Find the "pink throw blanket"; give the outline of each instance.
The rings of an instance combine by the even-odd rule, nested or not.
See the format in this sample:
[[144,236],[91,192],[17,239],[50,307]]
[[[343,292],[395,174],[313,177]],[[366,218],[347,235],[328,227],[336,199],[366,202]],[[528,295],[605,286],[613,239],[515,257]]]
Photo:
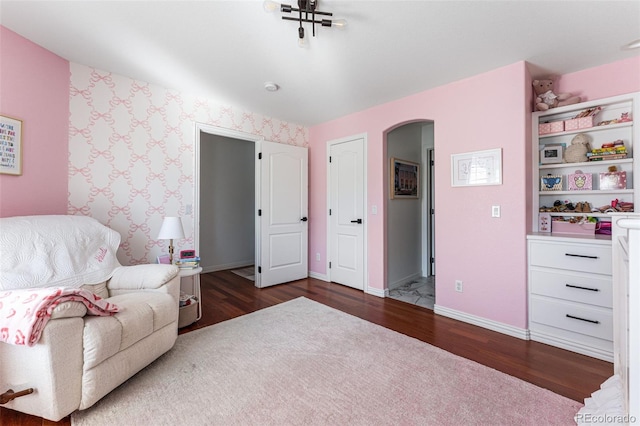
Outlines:
[[87,308],[89,315],[108,316],[120,311],[117,306],[102,299],[98,296],[86,290],[77,288],[63,288],[40,288],[20,290],[12,290],[0,292],[0,342],[5,342],[11,344],[32,346],[37,343],[47,322],[51,317],[54,308],[64,301],[77,301],[83,303]]

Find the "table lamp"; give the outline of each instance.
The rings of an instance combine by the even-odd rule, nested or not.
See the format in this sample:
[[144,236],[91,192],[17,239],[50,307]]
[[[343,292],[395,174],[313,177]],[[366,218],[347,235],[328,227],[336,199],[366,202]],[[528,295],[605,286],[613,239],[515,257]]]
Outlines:
[[185,237],[183,228],[182,223],[180,217],[165,217],[164,219],[157,239],[170,239],[169,248],[170,264],[173,264],[173,252],[174,254],[173,240]]

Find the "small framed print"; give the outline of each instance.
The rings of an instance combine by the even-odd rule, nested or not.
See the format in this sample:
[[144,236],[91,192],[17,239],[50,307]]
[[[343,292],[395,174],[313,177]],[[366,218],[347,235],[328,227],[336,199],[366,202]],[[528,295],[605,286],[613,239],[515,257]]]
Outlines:
[[416,163],[396,158],[391,158],[390,183],[390,199],[415,199],[419,198],[420,191],[419,193],[420,178],[419,171],[420,167],[418,163]]
[[0,115],[0,173],[12,175],[22,175],[22,121],[4,115]]
[[540,153],[540,164],[555,164],[563,162],[563,145],[546,145],[541,148]]

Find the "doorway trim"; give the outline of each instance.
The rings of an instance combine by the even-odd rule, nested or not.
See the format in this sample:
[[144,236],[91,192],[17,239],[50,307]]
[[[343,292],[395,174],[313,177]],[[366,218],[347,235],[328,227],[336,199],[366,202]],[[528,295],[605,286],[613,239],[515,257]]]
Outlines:
[[[228,129],[206,124],[205,123],[195,122],[195,133],[194,172],[193,180],[194,184],[193,214],[194,222],[193,226],[194,244],[195,253],[200,253],[200,249],[199,245],[200,241],[200,189],[201,145],[201,132],[214,135],[247,141],[255,143],[260,142],[265,138],[252,134]],[[254,263],[257,265],[259,253],[259,228],[256,227],[254,244],[256,248]],[[260,183],[258,173],[256,173],[254,185],[254,188],[258,188]],[[257,190],[256,193],[256,210],[259,203]]]
[[[331,257],[331,222],[329,216],[329,208],[331,200],[330,186],[331,182],[331,169],[329,165],[329,159],[331,151],[331,146],[351,141],[355,139],[363,139],[363,184],[364,188],[363,195],[363,210],[364,216],[363,243],[363,291],[370,294],[379,295],[379,290],[369,288],[368,271],[368,229],[369,219],[368,194],[367,185],[368,187],[367,172],[368,166],[367,133],[361,133],[341,138],[330,140],[326,142],[326,155],[325,159],[326,175],[326,221],[327,225],[326,236],[326,252],[325,267],[327,280],[331,283],[331,271],[329,264]],[[380,205],[376,208],[380,209]]]

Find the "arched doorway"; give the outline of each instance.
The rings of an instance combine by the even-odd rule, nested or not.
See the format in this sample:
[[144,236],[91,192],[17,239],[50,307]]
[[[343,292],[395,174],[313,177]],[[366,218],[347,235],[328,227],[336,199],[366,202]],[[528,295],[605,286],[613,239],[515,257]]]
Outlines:
[[[386,160],[388,165],[389,177],[386,216],[386,233],[387,293],[389,297],[433,309],[435,301],[435,217],[433,168],[434,164],[434,125],[432,121],[423,120],[400,125],[386,132]],[[419,184],[416,196],[408,196],[392,197],[398,164],[416,164]]]

